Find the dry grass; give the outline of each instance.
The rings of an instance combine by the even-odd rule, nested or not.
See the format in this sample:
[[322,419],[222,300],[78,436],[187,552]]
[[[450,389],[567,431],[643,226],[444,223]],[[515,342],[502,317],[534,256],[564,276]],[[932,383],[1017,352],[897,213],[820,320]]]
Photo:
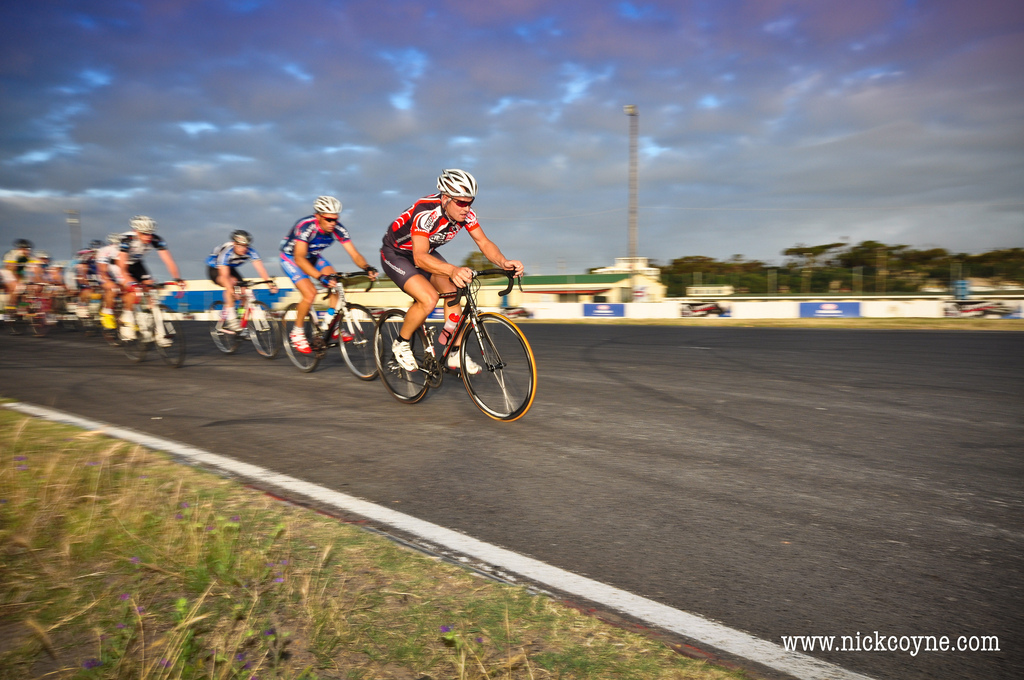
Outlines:
[[612,626],[526,590],[496,584],[327,517],[283,503],[219,477],[171,462],[165,456],[94,433],[37,421],[0,408],[0,680],[31,678],[127,678],[147,680],[285,678],[410,679],[684,678],[706,680],[743,676],[682,657],[657,641]]

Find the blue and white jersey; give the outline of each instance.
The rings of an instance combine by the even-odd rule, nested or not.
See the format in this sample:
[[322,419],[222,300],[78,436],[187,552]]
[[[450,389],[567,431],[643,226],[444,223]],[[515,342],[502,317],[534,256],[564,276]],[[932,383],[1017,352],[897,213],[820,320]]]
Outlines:
[[212,254],[208,256],[206,262],[209,267],[227,266],[232,268],[236,268],[249,260],[261,260],[260,255],[252,245],[248,246],[244,255],[238,255],[234,247],[235,245],[233,241],[229,241],[215,248]]
[[280,250],[282,254],[290,258],[294,255],[295,245],[297,241],[307,242],[307,259],[312,261],[317,259],[322,251],[332,244],[336,240],[342,244],[350,241],[349,233],[339,221],[331,232],[325,232],[318,227],[315,216],[311,215],[299,220],[291,229],[281,243]]
[[138,262],[142,262],[143,256],[151,249],[156,250],[166,250],[166,242],[157,234],[153,233],[150,243],[146,243],[133,232],[127,232],[121,242],[119,251],[128,253],[128,265]]

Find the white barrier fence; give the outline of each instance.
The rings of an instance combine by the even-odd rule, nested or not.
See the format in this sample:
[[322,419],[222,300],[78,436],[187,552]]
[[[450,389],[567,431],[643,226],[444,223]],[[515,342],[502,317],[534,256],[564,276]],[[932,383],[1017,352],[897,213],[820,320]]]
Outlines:
[[578,319],[605,318],[646,319],[690,317],[752,319],[844,318],[933,318],[954,317],[1023,318],[1024,304],[1020,299],[1007,299],[996,301],[973,301],[958,303],[948,299],[887,299],[831,301],[820,299],[755,300],[669,301],[654,303],[533,303],[525,305],[535,319]]

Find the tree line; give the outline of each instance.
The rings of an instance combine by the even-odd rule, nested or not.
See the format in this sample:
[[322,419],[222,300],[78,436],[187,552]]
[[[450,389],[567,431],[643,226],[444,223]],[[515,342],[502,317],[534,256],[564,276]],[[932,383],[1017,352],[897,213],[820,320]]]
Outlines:
[[953,253],[941,248],[916,249],[906,245],[890,245],[870,240],[854,245],[846,243],[830,243],[810,246],[798,244],[781,252],[787,259],[778,266],[736,255],[724,261],[704,256],[686,256],[672,260],[670,264],[661,267],[661,280],[667,287],[666,296],[683,296],[687,286],[732,285],[737,293],[762,294],[785,293],[909,293],[952,288],[952,281],[963,279],[984,279],[996,287],[1024,285],[1024,248],[995,250],[979,254]]

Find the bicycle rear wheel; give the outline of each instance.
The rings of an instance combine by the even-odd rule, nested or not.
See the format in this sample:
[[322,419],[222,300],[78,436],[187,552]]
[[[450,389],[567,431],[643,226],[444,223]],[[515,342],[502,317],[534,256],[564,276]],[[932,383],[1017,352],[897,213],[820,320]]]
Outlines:
[[347,309],[351,321],[339,320],[340,332],[347,332],[353,336],[352,340],[339,343],[341,353],[345,362],[354,375],[361,380],[372,381],[377,377],[378,372],[374,355],[373,344],[376,324],[371,311],[362,305],[347,303]]
[[301,353],[292,346],[290,335],[291,328],[296,319],[297,302],[287,307],[280,324],[282,342],[289,358],[293,364],[303,372],[311,372],[316,368],[324,351],[317,352],[314,345],[316,339],[315,316],[311,313],[307,313],[306,317],[302,323],[307,341],[310,345],[312,350],[309,354]]
[[276,322],[268,305],[262,302],[256,301],[251,304],[248,325],[250,337],[257,352],[262,356],[268,359],[274,359],[280,351],[282,342],[281,331],[281,325]]
[[171,317],[174,313],[167,307],[162,305],[160,307],[161,315],[162,333],[155,333],[155,343],[159,352],[167,363],[173,367],[178,368],[184,363],[186,352],[186,341],[181,322]]
[[426,343],[426,337],[422,329],[418,329],[410,343],[420,369],[412,372],[408,371],[400,366],[392,350],[392,344],[399,337],[405,314],[404,310],[393,309],[387,311],[379,318],[374,336],[374,353],[376,365],[383,383],[389,393],[398,400],[405,403],[416,403],[425,396],[429,388],[427,383],[428,373],[422,369]]
[[137,363],[143,360],[152,342],[153,324],[153,314],[148,310],[144,310],[137,305],[133,313],[134,321],[132,328],[128,330],[126,335],[124,331],[126,325],[120,315],[118,315],[118,327],[120,344],[128,358],[132,361]]
[[[478,327],[469,327],[462,341],[460,356],[462,378],[469,395],[480,410],[496,420],[511,421],[518,419],[527,412],[532,404],[536,391],[536,369],[533,354],[528,342],[519,328],[504,316],[493,313],[480,313]],[[469,361],[475,362],[481,370],[474,375],[466,368]]]
[[231,354],[235,353],[240,345],[241,341],[237,333],[233,333],[223,330],[223,323],[222,314],[224,305],[223,301],[217,301],[212,304],[209,311],[214,316],[213,320],[209,321],[209,331],[212,339],[216,347],[222,352],[226,354]]

